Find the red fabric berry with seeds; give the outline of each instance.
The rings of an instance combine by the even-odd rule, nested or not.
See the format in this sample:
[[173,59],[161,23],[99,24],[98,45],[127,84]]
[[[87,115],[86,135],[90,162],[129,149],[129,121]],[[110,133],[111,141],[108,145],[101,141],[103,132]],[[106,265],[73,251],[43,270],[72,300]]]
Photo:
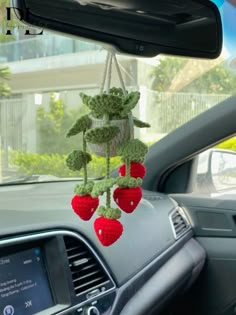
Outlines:
[[125,212],[128,213],[132,213],[138,205],[142,197],[142,190],[139,186],[137,187],[131,188],[127,188],[117,187],[114,192],[113,196],[114,200],[119,207]]
[[72,200],[71,203],[72,208],[77,215],[83,220],[86,221],[90,220],[97,208],[99,204],[99,198],[93,198],[89,195],[82,196],[76,195],[75,195]]
[[123,226],[118,220],[114,219],[109,219],[104,217],[100,217],[96,219],[94,223],[94,229],[97,236],[99,240],[103,246],[109,246],[111,245],[119,239],[123,232]]

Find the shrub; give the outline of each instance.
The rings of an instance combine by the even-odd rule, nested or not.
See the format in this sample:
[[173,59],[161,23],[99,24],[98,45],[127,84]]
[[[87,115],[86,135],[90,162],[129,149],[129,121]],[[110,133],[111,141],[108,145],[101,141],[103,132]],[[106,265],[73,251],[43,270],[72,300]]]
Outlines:
[[76,109],[71,109],[69,110],[62,100],[55,97],[56,96],[52,92],[50,100],[49,108],[47,109],[43,106],[39,106],[37,110],[37,152],[43,154],[45,153],[50,154],[65,154],[71,150],[71,148],[81,149],[82,141],[81,135],[77,135],[76,137],[66,138],[66,134],[68,130],[72,125],[77,117],[79,117],[86,112],[86,107],[81,105]]
[[216,146],[217,148],[222,149],[231,150],[236,151],[236,137],[233,137],[229,139],[223,142],[222,142]]
[[[10,161],[11,165],[18,168],[18,172],[29,175],[35,174],[38,175],[53,175],[59,177],[79,177],[83,175],[83,171],[78,172],[74,172],[68,169],[65,162],[67,155],[65,154],[43,154],[24,152],[14,151],[10,151]],[[104,176],[106,172],[105,158],[92,155],[92,161],[88,165],[88,176],[92,178]],[[121,163],[120,157],[115,157],[111,159],[111,170],[117,168]]]
[[[66,158],[68,154],[51,154],[43,153],[45,154],[25,152],[15,151],[10,151],[10,162],[12,166],[17,168],[19,173],[30,175],[34,174],[39,175],[53,175],[59,177],[79,177],[83,175],[83,171],[78,172],[74,172],[68,169],[65,163]],[[92,178],[98,177],[105,176],[106,170],[105,158],[93,155],[92,160],[88,165],[88,176]],[[236,151],[236,137],[233,137],[215,146],[218,148]],[[112,157],[111,160],[111,170],[115,169],[122,163],[120,157]]]

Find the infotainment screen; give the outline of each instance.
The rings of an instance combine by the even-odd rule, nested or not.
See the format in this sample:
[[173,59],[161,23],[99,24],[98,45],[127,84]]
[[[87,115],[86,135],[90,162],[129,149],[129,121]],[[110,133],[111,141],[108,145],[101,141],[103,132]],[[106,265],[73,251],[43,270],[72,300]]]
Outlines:
[[3,257],[0,257],[0,315],[33,315],[45,309],[53,306],[54,304],[45,266],[44,264],[42,251],[39,247],[23,251],[18,253]]

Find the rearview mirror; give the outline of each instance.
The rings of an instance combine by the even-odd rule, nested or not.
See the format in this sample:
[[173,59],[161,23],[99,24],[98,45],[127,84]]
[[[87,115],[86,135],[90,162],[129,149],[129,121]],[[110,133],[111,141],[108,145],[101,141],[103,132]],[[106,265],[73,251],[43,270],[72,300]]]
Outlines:
[[197,0],[160,0],[156,1],[152,0],[148,1],[142,0],[59,0],[55,1],[47,0],[14,0],[15,13],[24,21],[38,27],[62,32],[97,41],[111,45],[119,51],[135,55],[151,57],[161,53],[195,57],[214,58],[218,57],[221,51],[222,43],[222,30],[220,14],[215,4],[209,1]]

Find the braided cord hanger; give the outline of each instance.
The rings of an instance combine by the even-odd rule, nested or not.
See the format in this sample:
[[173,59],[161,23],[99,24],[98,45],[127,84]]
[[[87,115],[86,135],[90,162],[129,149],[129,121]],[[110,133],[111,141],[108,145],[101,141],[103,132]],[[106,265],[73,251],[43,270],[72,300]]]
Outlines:
[[[106,90],[108,94],[111,84],[112,69],[112,65],[113,61],[117,72],[121,87],[123,92],[125,96],[128,94],[126,90],[124,81],[120,67],[115,53],[113,52],[108,52],[106,58],[104,71],[102,81],[100,92],[101,93],[103,93],[105,89],[106,82],[107,80],[107,86]],[[133,139],[134,137],[134,123],[132,113],[129,113],[128,118],[129,122],[130,138]]]

